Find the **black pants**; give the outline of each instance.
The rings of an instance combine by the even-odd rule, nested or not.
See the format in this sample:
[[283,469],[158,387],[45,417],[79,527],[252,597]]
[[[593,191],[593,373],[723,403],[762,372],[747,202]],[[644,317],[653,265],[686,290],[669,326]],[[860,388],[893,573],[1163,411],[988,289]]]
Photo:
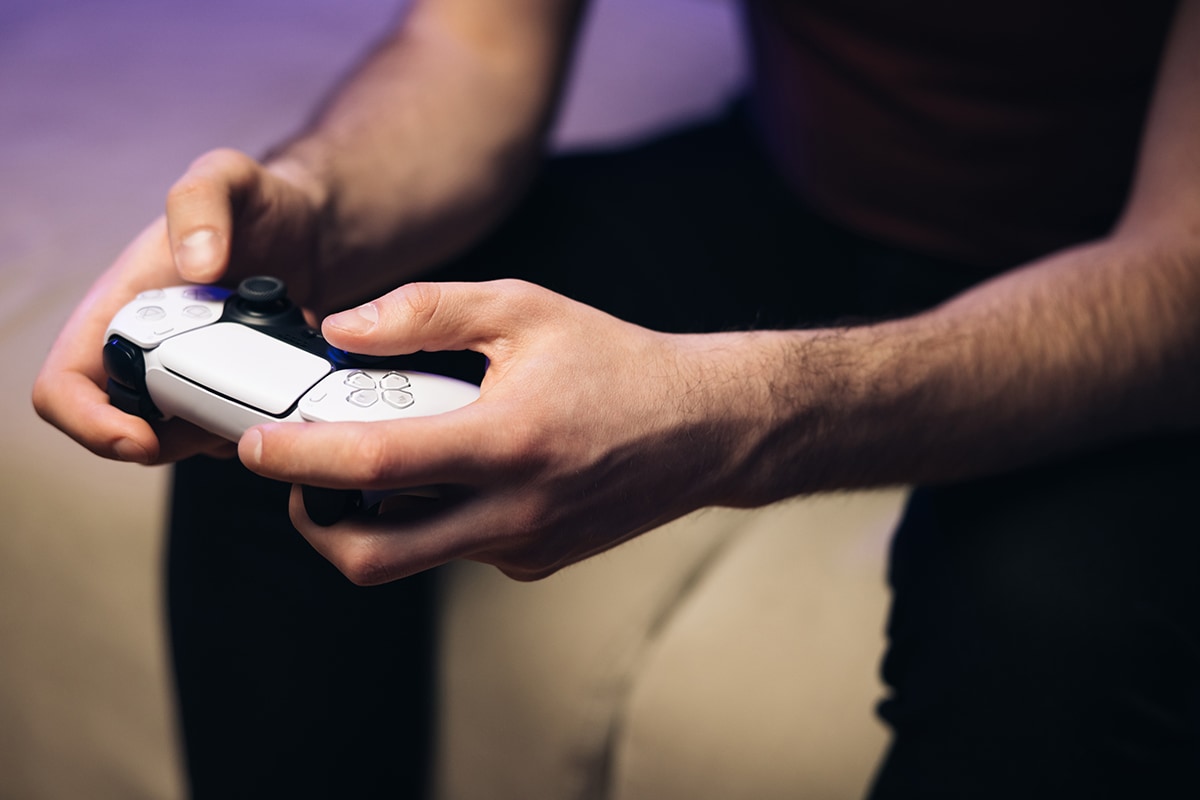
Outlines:
[[[1189,506],[1200,485],[1196,438],[1130,444],[1017,474],[916,492],[895,543],[891,574],[895,595],[885,676],[893,691],[881,710],[897,736],[874,790],[875,798],[1127,797],[1156,785],[1200,787],[1200,598],[1192,574],[1200,565],[1200,512]],[[188,764],[195,795],[422,796],[428,752],[436,572],[369,589],[355,588],[306,546],[286,521],[286,488],[254,477],[233,463],[194,459],[176,470],[169,566],[171,625]],[[440,276],[448,278],[524,277],[654,329],[683,332],[815,325],[902,315],[930,306],[982,278],[976,271],[868,241],[810,214],[775,178],[738,114],[624,151],[557,158],[504,227]],[[469,378],[480,369],[477,359],[450,357],[437,367]]]

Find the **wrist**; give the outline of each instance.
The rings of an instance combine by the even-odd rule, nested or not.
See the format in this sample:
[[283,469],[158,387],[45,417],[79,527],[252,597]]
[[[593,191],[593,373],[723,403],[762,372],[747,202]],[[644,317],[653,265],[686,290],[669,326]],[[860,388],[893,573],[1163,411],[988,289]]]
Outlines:
[[290,149],[282,152],[269,154],[264,158],[264,166],[269,172],[290,184],[306,198],[311,209],[318,214],[329,206],[332,192],[326,175],[328,171],[311,155],[301,156]]
[[888,421],[898,419],[898,407],[909,405],[911,394],[892,367],[894,340],[869,327],[799,331],[764,331],[700,336],[689,358],[696,363],[689,371],[701,402],[708,440],[717,445],[706,489],[708,504],[755,508],[800,494],[903,482],[898,466],[889,464]]
[[309,146],[301,142],[292,142],[265,156],[263,160],[264,168],[271,174],[291,186],[303,198],[308,209],[307,219],[315,221],[313,256],[317,273],[323,271],[330,260],[330,244],[335,238],[332,230],[334,189],[327,158],[320,155],[321,149],[315,146]]

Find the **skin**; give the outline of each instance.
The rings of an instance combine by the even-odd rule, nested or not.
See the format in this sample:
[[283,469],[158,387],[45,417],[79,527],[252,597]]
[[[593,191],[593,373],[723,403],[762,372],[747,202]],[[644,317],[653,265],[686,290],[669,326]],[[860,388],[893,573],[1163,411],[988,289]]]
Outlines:
[[[312,545],[357,584],[384,583],[459,557],[488,562],[516,579],[537,579],[705,505],[752,507],[816,490],[967,479],[1119,440],[1196,428],[1200,411],[1200,103],[1200,0],[1185,0],[1174,26],[1127,208],[1110,234],[1017,268],[919,316],[856,328],[679,336],[649,331],[517,280],[480,284],[409,283],[357,308],[325,318],[322,332],[337,347],[372,354],[467,348],[485,353],[491,362],[479,401],[449,415],[379,424],[265,425],[246,432],[236,452],[249,469],[278,480],[340,488],[443,487],[440,500],[395,502],[375,518],[356,518],[325,528],[312,524],[293,491],[291,519]],[[154,223],[97,283],[52,350],[33,394],[40,414],[100,455],[152,463],[222,446],[182,426],[153,427],[111,409],[99,388],[99,339],[111,315],[138,290],[188,280],[227,278],[273,266],[267,253],[288,253],[295,268],[281,273],[318,314],[356,302],[343,286],[367,296],[411,278],[495,225],[536,166],[579,12],[577,3],[533,0],[496,7],[485,0],[427,0],[336,94],[308,130],[279,149],[264,168],[242,155],[219,150],[198,160],[169,195],[166,220]],[[422,159],[382,157],[383,142],[390,153],[422,152]]]

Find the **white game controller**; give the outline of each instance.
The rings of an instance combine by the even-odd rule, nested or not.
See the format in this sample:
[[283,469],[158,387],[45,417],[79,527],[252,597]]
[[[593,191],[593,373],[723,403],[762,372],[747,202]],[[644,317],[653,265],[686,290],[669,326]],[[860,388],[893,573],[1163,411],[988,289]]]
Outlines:
[[381,421],[433,415],[454,410],[477,400],[479,389],[473,384],[444,376],[408,370],[386,363],[355,363],[358,357],[330,348],[318,332],[306,324],[301,311],[288,300],[283,282],[271,277],[245,279],[236,292],[214,286],[179,286],[144,292],[116,313],[106,333],[103,355],[110,399],[116,407],[151,420],[178,417],[234,442],[251,426],[271,421]]

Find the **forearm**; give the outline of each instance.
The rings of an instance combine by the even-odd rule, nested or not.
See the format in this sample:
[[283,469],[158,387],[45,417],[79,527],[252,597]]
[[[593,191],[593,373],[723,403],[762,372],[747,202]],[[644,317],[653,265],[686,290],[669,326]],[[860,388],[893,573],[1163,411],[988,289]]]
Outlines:
[[[941,482],[987,474],[1128,437],[1166,432],[1200,425],[1200,243],[1175,240],[1151,244],[1132,235],[1067,251],[989,282],[929,312],[907,319],[851,329],[735,334],[705,368],[739,370],[746,390],[736,403],[748,413],[726,419],[739,432],[717,437],[732,446],[724,486],[713,488],[723,504],[756,505],[807,491],[879,485]],[[714,391],[729,393],[734,381],[713,381]]]
[[[1200,124],[1200,106],[1194,101],[1200,82],[1200,0],[1184,0],[1178,10],[1147,119],[1129,200],[1117,225],[1106,239],[1059,252],[979,286],[929,312],[908,319],[847,330],[761,334],[728,346],[725,371],[756,391],[746,402],[765,404],[762,413],[733,421],[722,442],[744,433],[747,446],[732,452],[711,495],[734,505],[763,503],[803,491],[881,484],[940,482],[984,474],[1129,437],[1165,432],[1200,425],[1200,159],[1195,132]],[[757,375],[740,365],[761,365]]]
[[322,213],[317,270],[344,278],[348,268],[366,294],[395,283],[389,272],[413,273],[449,255],[492,225],[521,192],[538,163],[582,2],[578,0],[529,0],[500,4],[470,0],[427,0],[415,3],[399,24],[337,89],[304,132],[277,148],[268,160],[272,168],[303,184]]

